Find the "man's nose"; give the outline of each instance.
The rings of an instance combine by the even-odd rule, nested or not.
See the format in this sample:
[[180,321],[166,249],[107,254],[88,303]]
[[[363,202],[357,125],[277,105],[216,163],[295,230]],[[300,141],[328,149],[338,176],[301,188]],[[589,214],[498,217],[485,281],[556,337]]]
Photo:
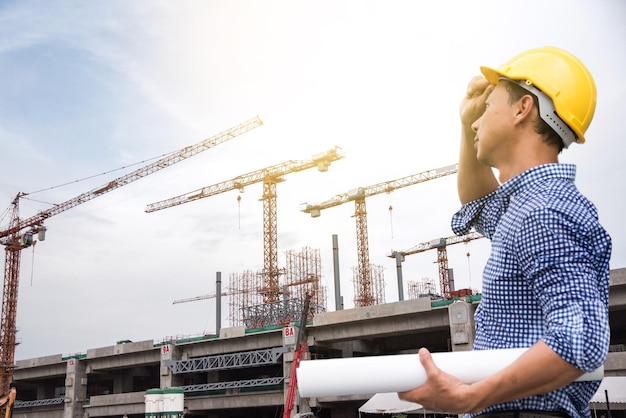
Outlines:
[[482,115],[481,117],[476,120],[476,121],[472,123],[471,128],[476,134],[477,132],[479,127],[479,123],[482,118]]

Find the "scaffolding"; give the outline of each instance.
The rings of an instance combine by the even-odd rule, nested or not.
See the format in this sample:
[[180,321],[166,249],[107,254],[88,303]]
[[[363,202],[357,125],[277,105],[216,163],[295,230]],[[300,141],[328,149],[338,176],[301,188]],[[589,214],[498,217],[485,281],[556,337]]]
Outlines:
[[326,287],[320,283],[322,272],[322,268],[320,254],[320,250],[307,247],[303,247],[299,252],[291,250],[285,252],[286,262],[284,281],[284,287],[287,287],[287,291],[290,299],[295,299],[301,301],[305,299],[307,291],[315,290],[314,294],[311,300],[311,305],[312,313],[318,313],[325,312],[327,308],[327,291]]
[[281,269],[280,284],[282,300],[269,302],[263,299],[263,272],[246,271],[240,274],[230,274],[230,285],[228,294],[231,295],[229,309],[231,326],[238,326],[242,325],[250,329],[255,329],[287,324],[299,320],[302,311],[306,293],[314,290],[314,296],[311,302],[311,314],[326,312],[327,295],[326,288],[320,284],[321,276],[321,265],[319,249],[305,247],[299,252],[291,250],[286,252],[286,267]]
[[[354,303],[355,307],[361,307],[381,304],[385,304],[385,286],[383,266],[371,264],[368,264],[367,267],[369,271],[364,274],[353,267],[353,278],[355,298]],[[368,280],[369,277],[369,283],[362,283],[362,280]]]
[[254,306],[262,303],[263,298],[260,292],[262,285],[262,279],[261,275],[250,270],[247,270],[242,273],[231,273],[229,277],[229,294],[230,292],[229,314],[230,326],[236,326],[245,325],[242,308],[248,306]]
[[419,281],[408,281],[407,285],[408,287],[408,300],[414,300],[423,297],[427,296],[433,298],[440,298],[440,296],[438,295],[435,282],[429,278],[423,278]]

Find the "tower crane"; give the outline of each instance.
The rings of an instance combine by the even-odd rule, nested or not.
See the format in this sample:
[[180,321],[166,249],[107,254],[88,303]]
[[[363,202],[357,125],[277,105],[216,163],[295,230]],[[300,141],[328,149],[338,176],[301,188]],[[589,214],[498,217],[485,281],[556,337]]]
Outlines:
[[13,374],[16,334],[16,322],[21,254],[21,250],[29,247],[35,244],[34,234],[38,234],[39,240],[43,241],[45,237],[45,230],[44,221],[49,218],[81,204],[154,173],[225,142],[263,124],[260,118],[256,116],[217,135],[181,149],[145,166],[111,181],[103,186],[94,189],[46,209],[27,219],[19,219],[19,200],[28,193],[18,193],[12,203],[13,207],[10,222],[7,228],[0,230],[0,241],[5,247],[5,263],[2,308],[0,323],[0,394],[8,393]]
[[368,306],[374,304],[369,255],[367,224],[367,216],[365,198],[385,192],[389,193],[395,190],[456,173],[458,169],[458,164],[451,165],[411,175],[394,180],[383,182],[366,187],[360,187],[338,195],[321,203],[314,204],[302,203],[300,210],[314,217],[320,217],[321,210],[337,206],[351,201],[355,202],[355,211],[357,242],[357,252],[358,256],[357,275],[360,285],[356,299],[358,306]]
[[226,291],[218,293],[208,294],[180,299],[174,300],[171,304],[178,304],[198,301],[216,298],[219,296],[229,296],[234,295],[245,292],[245,290],[232,290],[230,291]]
[[453,290],[451,288],[448,265],[447,250],[447,246],[461,243],[465,243],[477,239],[484,238],[484,235],[474,231],[463,235],[455,235],[445,238],[440,238],[421,243],[407,250],[399,251],[392,250],[387,256],[396,259],[396,264],[399,288],[402,284],[402,263],[407,255],[417,254],[432,249],[437,249],[437,257],[439,278],[441,291],[445,299],[450,299],[453,295]]
[[[216,298],[218,295],[223,296],[230,296],[250,291],[248,289],[233,290],[216,293],[208,294],[180,299],[174,300],[171,304],[178,304],[198,301]],[[286,284],[285,287],[288,287],[312,283],[313,285],[313,289],[317,292],[318,282],[320,280],[316,277],[309,277],[309,278]]]
[[276,187],[277,183],[285,181],[284,175],[305,170],[316,167],[321,172],[327,171],[331,162],[344,158],[342,148],[335,147],[327,152],[315,155],[311,160],[303,161],[290,160],[280,164],[268,167],[245,174],[223,182],[212,185],[175,197],[146,205],[145,212],[149,213],[176,206],[237,189],[241,191],[245,187],[259,182],[263,182],[263,193],[261,199],[263,203],[264,268],[262,273],[263,279],[263,285],[261,292],[265,303],[278,302],[280,293],[279,278],[281,273],[278,266],[277,229],[277,219],[276,202],[277,198]]

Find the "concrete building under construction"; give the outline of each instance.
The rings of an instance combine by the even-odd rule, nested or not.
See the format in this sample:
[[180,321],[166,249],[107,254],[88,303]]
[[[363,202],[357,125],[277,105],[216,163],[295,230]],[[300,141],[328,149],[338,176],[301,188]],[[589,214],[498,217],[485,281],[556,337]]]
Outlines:
[[[292,322],[283,325],[252,329],[244,326],[223,327],[218,334],[178,340],[129,342],[122,340],[111,346],[91,349],[85,353],[64,357],[60,354],[17,361],[13,382],[20,395],[13,412],[13,418],[123,417],[136,418],[145,417],[145,395],[152,388],[183,388],[185,416],[210,418],[277,417],[283,414],[286,394],[291,383],[290,372],[296,347],[292,332],[299,324]],[[473,338],[471,315],[480,300],[480,295],[472,295],[460,300],[432,300],[429,296],[405,301],[318,313],[308,322],[306,359],[319,359],[413,353],[423,346],[434,352],[470,350]],[[609,311],[611,328],[610,352],[604,367],[605,376],[626,376],[626,268],[611,270]],[[343,418],[358,416],[358,408],[375,394],[369,394],[297,399],[291,415]],[[610,403],[612,417],[624,417],[624,404]],[[599,403],[591,406],[599,415],[606,412],[607,404]],[[430,411],[421,411],[420,416],[435,416]],[[458,317],[465,317],[468,321],[459,321]],[[308,259],[308,249],[303,256]]]

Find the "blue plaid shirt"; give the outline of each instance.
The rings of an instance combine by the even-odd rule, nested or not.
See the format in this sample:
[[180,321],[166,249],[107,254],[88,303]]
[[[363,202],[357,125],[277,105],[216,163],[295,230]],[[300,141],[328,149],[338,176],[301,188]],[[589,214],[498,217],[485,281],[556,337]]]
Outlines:
[[[540,339],[566,361],[583,371],[593,371],[604,363],[607,355],[610,336],[608,316],[609,263],[611,251],[611,239],[598,221],[598,216],[594,205],[579,192],[574,184],[575,166],[567,164],[548,164],[533,168],[507,181],[487,196],[466,204],[452,217],[452,228],[457,235],[467,233],[473,227],[491,240],[491,253],[483,274],[482,300],[475,313],[476,335],[474,350],[529,347]],[[575,382],[561,389],[545,394],[489,407],[482,413],[506,410],[536,410],[565,412],[574,417],[590,417],[589,400],[597,390],[600,382]]]

